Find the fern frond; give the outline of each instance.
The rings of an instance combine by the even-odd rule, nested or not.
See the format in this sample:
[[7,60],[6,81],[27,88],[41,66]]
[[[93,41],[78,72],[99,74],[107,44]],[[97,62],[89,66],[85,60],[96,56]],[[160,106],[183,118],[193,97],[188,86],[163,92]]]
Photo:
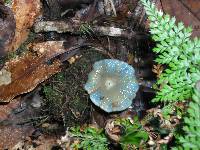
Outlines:
[[[199,131],[200,126],[200,86],[199,88],[199,89],[196,88],[192,97],[193,100],[190,102],[189,107],[187,111],[187,115],[188,116],[184,117],[184,121],[185,125],[184,124],[183,130],[185,131],[185,135],[183,136],[179,136],[178,139],[181,146],[177,147],[179,149],[193,149],[195,150],[200,149],[200,129]],[[199,81],[199,87],[200,85],[200,83]]]
[[72,149],[76,149],[91,150],[108,150],[107,145],[109,144],[107,139],[102,129],[99,129],[91,127],[86,127],[82,132],[82,129],[78,126],[79,127],[74,127],[70,128],[69,132],[69,136],[79,141],[80,142],[74,142],[71,146]]
[[163,14],[163,12],[156,9],[155,4],[151,3],[150,0],[141,0],[142,4],[143,4],[149,19],[150,23],[150,32],[152,35],[152,39],[157,42],[156,47],[152,50],[157,54],[157,58],[154,60],[158,63],[167,65],[169,67],[161,75],[158,81],[162,88],[157,94],[156,98],[152,100],[156,102],[159,101],[169,102],[182,101],[191,98],[192,94],[192,89],[194,85],[200,78],[200,39],[196,38],[193,40],[189,39],[192,33],[192,29],[189,27],[185,27],[183,23],[179,22],[176,26],[176,21],[175,17],[171,17],[168,15]]

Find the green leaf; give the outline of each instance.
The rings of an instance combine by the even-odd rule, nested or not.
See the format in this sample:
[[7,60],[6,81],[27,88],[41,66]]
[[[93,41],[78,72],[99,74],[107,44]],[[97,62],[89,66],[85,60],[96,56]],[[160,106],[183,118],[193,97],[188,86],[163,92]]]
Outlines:
[[131,132],[124,136],[120,139],[120,143],[127,144],[132,144],[138,146],[139,146],[142,140],[145,142],[148,140],[148,133],[144,131],[135,131]]

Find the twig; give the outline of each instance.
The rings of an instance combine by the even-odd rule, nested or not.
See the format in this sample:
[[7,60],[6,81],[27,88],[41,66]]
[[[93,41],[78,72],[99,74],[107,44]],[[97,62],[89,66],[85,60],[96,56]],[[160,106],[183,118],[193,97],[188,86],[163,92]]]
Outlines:
[[97,48],[99,47],[88,46],[89,48],[93,48],[95,50],[102,53],[102,54],[107,55],[111,58],[114,59],[114,58],[111,53],[108,53],[110,52],[103,50],[105,49]]
[[[80,25],[75,25],[71,23],[69,23],[62,21],[39,21],[41,22],[37,22],[34,26],[34,30],[36,33],[43,32],[52,32],[63,33],[71,33],[76,35],[81,33],[79,29],[81,25],[81,23],[77,23]],[[91,30],[95,32],[93,33],[98,36],[102,36],[119,37],[131,39],[133,38],[140,39],[145,39],[149,38],[149,35],[144,32],[141,32],[131,31],[127,29],[117,28],[118,27],[96,26],[91,26]]]

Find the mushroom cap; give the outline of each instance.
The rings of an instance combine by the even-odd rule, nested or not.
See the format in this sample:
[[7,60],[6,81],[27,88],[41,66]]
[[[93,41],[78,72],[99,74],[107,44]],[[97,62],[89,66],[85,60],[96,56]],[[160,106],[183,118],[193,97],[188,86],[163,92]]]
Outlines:
[[134,99],[139,88],[137,81],[136,82],[135,72],[134,68],[126,63],[125,62],[114,59],[105,59],[94,63],[96,64],[93,65],[93,70],[89,73],[88,78],[88,80],[84,87],[85,90],[90,94],[90,98],[93,103],[105,111],[108,112],[122,111],[131,106],[132,102],[133,98]]

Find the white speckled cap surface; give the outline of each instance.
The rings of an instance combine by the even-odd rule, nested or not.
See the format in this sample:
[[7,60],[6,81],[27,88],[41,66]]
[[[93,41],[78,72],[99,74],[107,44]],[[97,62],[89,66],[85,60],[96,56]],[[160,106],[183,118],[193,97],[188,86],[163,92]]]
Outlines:
[[132,104],[132,100],[134,99],[139,88],[138,84],[135,77],[135,71],[133,67],[122,61],[121,61],[114,59],[105,59],[95,63],[93,66],[93,70],[89,73],[88,80],[84,87],[85,90],[90,94],[90,98],[93,103],[98,106],[102,109],[107,112],[112,112],[125,110],[127,108]]

